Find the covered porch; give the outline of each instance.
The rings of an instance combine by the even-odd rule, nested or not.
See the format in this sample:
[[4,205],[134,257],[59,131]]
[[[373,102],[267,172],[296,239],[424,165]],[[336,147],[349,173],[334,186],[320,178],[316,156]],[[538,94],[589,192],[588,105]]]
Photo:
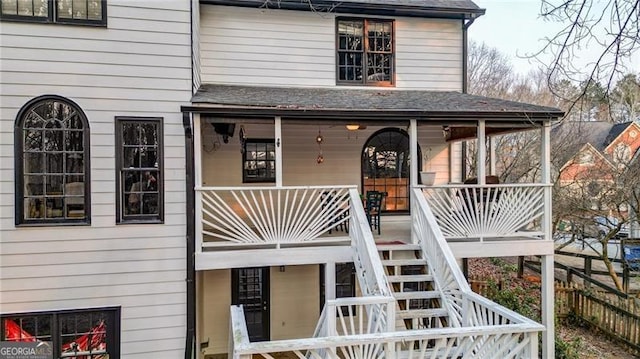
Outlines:
[[[421,347],[419,355],[474,356],[493,351],[514,357],[532,357],[537,353],[537,334],[543,327],[470,292],[455,258],[536,254],[543,256],[544,353],[553,352],[553,246],[550,233],[549,125],[560,113],[555,109],[460,94],[424,91],[258,88],[206,85],[194,96],[192,106],[183,108],[194,130],[195,194],[195,269],[202,272],[232,268],[325,265],[325,310],[318,318],[317,330],[296,338],[255,343],[249,341],[242,312],[234,308],[225,316],[232,321],[229,352],[237,357],[258,354],[267,357],[286,348],[297,355],[317,354],[323,357],[363,351],[411,355],[413,348]],[[536,183],[486,183],[488,176],[496,174],[488,136],[523,130],[540,130],[542,171]],[[415,260],[395,262],[390,252],[404,250],[384,246],[402,244],[419,256],[421,284],[432,289],[420,298],[405,294],[395,295],[391,290],[403,266]],[[349,300],[336,297],[330,288],[336,284],[331,268],[340,262],[354,262],[359,296]],[[464,183],[460,139],[478,138],[477,183]],[[380,235],[371,226],[363,199],[370,190],[386,192]],[[360,311],[360,332],[346,331],[332,311],[343,313],[353,307]],[[398,322],[395,311],[399,301],[429,303],[433,308],[398,314],[402,319]],[[390,147],[373,141],[382,133],[407,143]],[[420,171],[436,172],[435,183],[426,185],[421,182]],[[414,346],[393,339],[398,331],[408,331],[397,337],[416,335]]]

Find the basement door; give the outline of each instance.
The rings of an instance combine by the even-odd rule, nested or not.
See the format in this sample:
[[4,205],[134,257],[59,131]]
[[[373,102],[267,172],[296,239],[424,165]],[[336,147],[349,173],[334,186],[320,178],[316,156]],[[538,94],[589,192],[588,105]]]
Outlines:
[[249,337],[250,341],[266,341],[270,339],[270,333],[269,278],[269,267],[257,267],[255,268],[246,268],[232,269],[232,305],[242,305],[243,307]]

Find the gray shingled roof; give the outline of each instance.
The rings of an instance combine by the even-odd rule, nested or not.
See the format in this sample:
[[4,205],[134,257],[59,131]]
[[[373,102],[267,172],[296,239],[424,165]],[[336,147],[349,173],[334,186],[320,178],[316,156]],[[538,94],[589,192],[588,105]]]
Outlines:
[[621,123],[613,125],[608,134],[604,142],[604,146],[603,148],[607,146],[612,142],[625,130],[632,124],[632,122],[629,122],[625,123]]
[[[313,0],[313,11],[329,11],[339,13],[356,13],[386,15],[434,17],[457,18],[471,18],[483,15],[486,11],[480,8],[472,0]],[[232,6],[274,8],[296,10],[312,10],[306,0],[199,0],[203,4],[225,5]]]
[[231,109],[255,113],[259,110],[266,113],[292,113],[307,114],[312,113],[322,116],[325,112],[327,117],[336,112],[375,116],[415,117],[460,117],[465,118],[488,116],[495,118],[555,118],[562,115],[561,110],[554,108],[453,92],[385,89],[313,88],[257,87],[206,84],[201,86],[192,99],[192,104],[206,107]]
[[574,140],[576,146],[581,147],[588,143],[599,151],[602,151],[629,126],[633,123],[631,122],[616,124],[600,121],[569,121],[559,124],[551,133],[560,138],[562,134],[571,134]]
[[441,8],[471,10],[480,9],[475,3],[469,0],[339,0],[334,3],[346,3],[377,4],[401,6],[406,6],[428,8]]

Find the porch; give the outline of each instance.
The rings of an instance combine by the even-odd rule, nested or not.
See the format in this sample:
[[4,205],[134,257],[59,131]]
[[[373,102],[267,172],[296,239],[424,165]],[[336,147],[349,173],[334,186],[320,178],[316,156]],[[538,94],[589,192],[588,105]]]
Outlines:
[[[231,306],[230,356],[236,358],[248,358],[255,355],[270,359],[277,353],[288,352],[293,357],[335,358],[340,357],[402,357],[413,358],[502,357],[525,358],[537,357],[538,347],[537,335],[545,327],[491,302],[471,291],[456,263],[419,188],[413,189],[413,211],[410,218],[396,218],[385,221],[389,235],[406,240],[415,240],[415,244],[403,244],[399,241],[383,242],[385,236],[376,237],[380,243],[376,246],[356,190],[352,188],[349,192],[350,203],[349,214],[350,261],[354,262],[361,295],[353,298],[335,298],[329,294],[313,335],[307,338],[250,342],[243,307]],[[421,267],[420,274],[411,274],[403,269]],[[334,278],[328,280],[327,284],[335,282]],[[285,252],[289,249],[280,247]]]
[[[551,109],[453,93],[431,93],[426,91],[256,88],[206,85],[193,98],[194,105],[182,110],[192,113],[194,147],[195,209],[195,268],[200,274],[242,268],[271,267],[271,272],[288,273],[287,266],[324,265],[324,312],[313,319],[318,323],[315,333],[298,330],[296,339],[266,337],[267,342],[250,342],[242,315],[248,313],[233,306],[229,313],[230,293],[224,304],[226,315],[216,308],[217,321],[231,320],[228,352],[235,357],[259,355],[269,359],[274,352],[294,352],[296,356],[345,357],[396,355],[411,357],[490,357],[537,357],[537,334],[543,330],[543,357],[553,356],[553,244],[550,234],[551,197],[549,159],[550,121],[559,115]],[[542,254],[543,258],[543,327],[472,293],[457,265],[456,258]],[[532,183],[487,184],[487,175],[496,175],[491,136],[526,129],[540,131],[542,172]],[[371,229],[361,198],[370,190],[381,190],[389,194],[383,210],[399,210],[403,215],[383,215],[380,234]],[[335,298],[335,264],[354,263],[359,292],[354,298]],[[478,139],[476,184],[465,184],[460,139]],[[437,172],[434,185],[421,185],[420,170]],[[231,284],[223,279],[223,285],[209,291],[228,291]],[[198,291],[213,284],[201,278]],[[301,295],[299,302],[288,301],[289,305],[308,305]],[[389,140],[379,141],[381,133]],[[253,313],[249,326],[255,326]]]

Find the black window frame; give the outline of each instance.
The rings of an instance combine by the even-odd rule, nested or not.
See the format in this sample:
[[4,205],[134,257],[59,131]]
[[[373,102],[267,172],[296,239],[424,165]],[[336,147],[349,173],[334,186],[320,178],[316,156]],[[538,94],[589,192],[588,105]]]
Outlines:
[[[275,168],[277,159],[275,157],[275,143],[274,139],[258,138],[252,139],[244,139],[242,146],[242,177],[243,183],[276,183],[276,172]],[[259,162],[256,160],[247,158],[247,145],[253,145],[255,144],[261,144],[266,146],[269,145],[273,145],[274,150],[274,154],[273,159],[265,158],[264,162],[272,162],[273,167],[273,176],[248,176],[246,166],[247,161],[252,161]],[[265,174],[269,173],[265,170]]]
[[[73,101],[64,97],[56,95],[43,95],[30,100],[20,109],[16,117],[14,129],[14,157],[15,179],[15,226],[62,225],[91,225],[91,187],[90,164],[91,160],[90,149],[90,131],[89,122],[83,110]],[[55,152],[64,156],[68,153],[66,149],[59,151],[48,151],[44,149],[35,152],[25,151],[24,146],[25,120],[41,106],[45,106],[51,102],[60,103],[75,111],[83,126],[82,142],[83,150],[74,152],[82,152],[83,162],[83,195],[84,217],[77,218],[64,215],[64,211],[68,209],[64,201],[74,196],[65,196],[66,185],[62,191],[62,195],[47,195],[43,188],[40,195],[29,196],[25,190],[25,176],[30,174],[25,174],[25,153],[41,153],[45,156]],[[48,201],[62,200],[63,217],[46,218],[46,214],[41,218],[25,218],[25,202],[31,197],[41,197],[45,201],[35,207],[38,211],[44,212]],[[39,176],[55,175],[62,174],[62,177],[81,176],[70,172],[55,172],[47,173],[46,164],[42,164],[43,168]],[[67,184],[66,177],[62,183]],[[42,187],[46,186],[43,181]],[[74,129],[69,131],[78,131]],[[32,128],[34,132],[36,128]],[[37,198],[32,199],[37,201]]]
[[[346,262],[342,263],[335,263],[335,290],[336,298],[347,298],[356,296],[356,271],[354,262]],[[319,268],[320,280],[320,309],[321,313],[324,308],[326,300],[325,275],[325,264],[320,264]],[[349,316],[349,308],[342,307],[341,310],[343,316]],[[348,292],[348,295],[340,295],[339,288],[347,288],[342,293]],[[351,307],[351,312],[355,314],[355,305]],[[341,275],[344,275],[341,282]]]
[[[101,4],[101,19],[97,20],[88,19],[77,19],[60,17],[58,11],[58,5],[62,0],[46,0],[48,5],[47,16],[23,15],[5,14],[3,11],[3,6],[2,2],[7,0],[0,0],[0,20],[5,21],[27,22],[52,24],[75,25],[103,27],[107,27],[107,0],[99,0]],[[88,9],[88,0],[71,0],[73,5],[73,1],[84,1]],[[35,7],[34,2],[36,0],[31,0],[32,4],[32,8]],[[16,0],[16,10],[18,5],[19,0]]]
[[[116,224],[160,224],[164,223],[165,198],[164,177],[164,117],[159,117],[115,116],[115,134],[116,156],[115,166],[116,174]],[[142,166],[136,167],[123,167],[124,146],[123,141],[123,128],[125,124],[146,124],[151,123],[157,125],[157,134],[156,155],[157,167]],[[127,171],[131,172],[136,171],[140,172],[155,171],[155,182],[156,188],[153,192],[157,191],[158,195],[157,200],[158,214],[148,214],[132,215],[124,213],[125,205],[123,198],[132,195],[132,188],[126,188],[126,180],[123,181],[123,172]],[[144,190],[138,189],[141,193],[137,196],[144,196]],[[147,145],[137,144],[138,147],[150,147]]]
[[[347,17],[336,17],[335,30],[335,50],[336,54],[335,59],[335,73],[337,85],[356,86],[367,86],[390,87],[394,87],[396,82],[396,71],[395,60],[396,56],[395,39],[396,35],[395,26],[395,20],[386,18],[369,18]],[[349,22],[362,22],[363,30],[363,34],[362,55],[362,80],[340,80],[340,54],[346,52],[354,52],[356,51],[340,50],[340,21]],[[368,45],[369,39],[367,30],[370,23],[390,23],[391,27],[391,49],[389,53],[390,57],[389,80],[368,80],[368,55],[373,52],[368,50]]]
[[[107,350],[107,354],[110,359],[119,359],[121,348],[121,306],[89,308],[36,312],[14,313],[4,313],[0,314],[0,341],[6,341],[6,337],[5,320],[11,320],[20,319],[20,323],[17,323],[22,330],[21,322],[26,319],[33,319],[37,329],[39,323],[48,321],[49,335],[30,334],[42,339],[48,338],[51,340],[42,340],[51,342],[54,356],[56,358],[62,357],[63,335],[61,331],[64,326],[61,322],[65,317],[76,315],[89,314],[104,314],[106,323],[105,338]],[[69,356],[70,353],[65,353],[69,358],[77,357],[84,358],[89,356],[81,355],[73,355]],[[75,335],[84,334],[76,331]],[[105,354],[94,354],[92,355],[99,356]],[[77,331],[77,319],[75,322]]]

